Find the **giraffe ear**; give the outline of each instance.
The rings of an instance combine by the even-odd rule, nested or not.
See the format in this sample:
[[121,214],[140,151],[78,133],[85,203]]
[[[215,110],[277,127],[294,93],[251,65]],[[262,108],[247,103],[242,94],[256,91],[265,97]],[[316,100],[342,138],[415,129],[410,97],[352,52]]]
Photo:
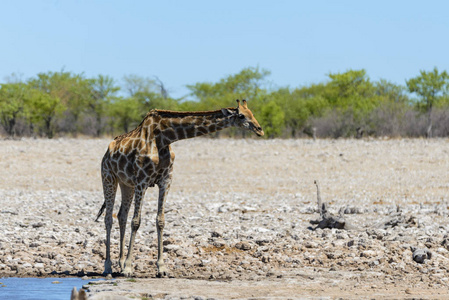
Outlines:
[[227,117],[233,115],[234,113],[233,111],[227,108],[222,108],[221,110],[225,117]]

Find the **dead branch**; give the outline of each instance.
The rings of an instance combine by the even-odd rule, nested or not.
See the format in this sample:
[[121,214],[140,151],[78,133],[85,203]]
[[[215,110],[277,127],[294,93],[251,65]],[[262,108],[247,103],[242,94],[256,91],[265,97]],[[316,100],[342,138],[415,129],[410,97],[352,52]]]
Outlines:
[[314,183],[317,189],[317,199],[318,209],[320,216],[318,220],[310,220],[310,224],[317,225],[314,229],[319,228],[323,229],[326,228],[333,228],[351,230],[380,229],[384,229],[391,228],[397,226],[411,227],[417,225],[416,217],[409,215],[405,215],[397,206],[397,211],[390,215],[375,223],[370,225],[360,226],[355,226],[351,224],[345,219],[344,214],[346,207],[341,207],[337,216],[331,214],[328,210],[328,203],[322,201],[321,196],[319,184],[317,180],[315,180]]
[[346,222],[344,218],[343,211],[341,208],[337,217],[329,213],[327,208],[328,206],[327,202],[322,202],[321,198],[319,185],[316,179],[314,182],[317,188],[317,197],[318,209],[321,217],[317,220],[311,220],[310,223],[318,226],[314,227],[323,229],[326,228],[330,228],[345,229]]

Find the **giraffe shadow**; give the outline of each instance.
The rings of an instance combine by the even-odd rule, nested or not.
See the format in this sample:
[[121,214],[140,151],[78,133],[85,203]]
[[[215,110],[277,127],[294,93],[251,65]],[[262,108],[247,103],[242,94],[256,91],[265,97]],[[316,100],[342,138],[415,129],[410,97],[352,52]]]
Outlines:
[[[61,272],[53,271],[48,274],[48,276],[49,276],[55,277],[53,276],[64,277],[82,277],[86,276],[91,277],[106,277],[103,273],[97,272],[85,272],[81,271],[75,272],[71,272],[67,270],[68,271],[59,271]],[[113,278],[121,277],[125,277],[122,273],[118,272],[114,272],[111,274]]]

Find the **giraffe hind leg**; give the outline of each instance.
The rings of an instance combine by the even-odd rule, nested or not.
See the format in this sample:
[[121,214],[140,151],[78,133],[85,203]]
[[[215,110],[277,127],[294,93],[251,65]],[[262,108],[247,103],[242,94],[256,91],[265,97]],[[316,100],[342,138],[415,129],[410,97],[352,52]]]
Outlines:
[[111,232],[112,225],[113,221],[113,210],[117,188],[117,180],[112,176],[103,175],[103,189],[105,202],[104,203],[105,208],[100,209],[100,212],[105,209],[106,211],[105,217],[104,219],[106,231],[106,257],[104,265],[104,274],[112,274],[112,263],[110,254]]

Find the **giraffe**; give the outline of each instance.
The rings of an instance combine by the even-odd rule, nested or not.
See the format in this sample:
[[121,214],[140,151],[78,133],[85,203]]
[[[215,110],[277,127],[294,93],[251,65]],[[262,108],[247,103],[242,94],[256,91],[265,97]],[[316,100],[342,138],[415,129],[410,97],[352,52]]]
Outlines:
[[[159,189],[156,223],[158,247],[157,264],[157,277],[166,277],[168,272],[163,260],[163,230],[165,225],[164,208],[165,200],[172,181],[172,172],[175,155],[170,145],[175,141],[200,136],[214,132],[233,126],[241,127],[253,132],[258,136],[264,136],[264,131],[247,106],[246,99],[241,102],[237,100],[237,108],[225,108],[213,111],[193,112],[180,112],[154,109],[149,112],[138,126],[133,130],[117,137],[110,143],[101,163],[101,170],[104,198],[104,202],[97,216],[96,221],[106,211],[104,219],[106,230],[106,256],[104,266],[104,275],[112,274],[112,265],[110,253],[110,247],[113,209],[118,184],[121,191],[122,199],[118,215],[120,239],[119,264],[122,274],[128,277],[132,275],[132,256],[136,233],[140,225],[142,201],[147,188],[157,185]],[[134,199],[134,213],[131,223],[131,234],[126,259],[124,251],[126,225],[129,209]]]

